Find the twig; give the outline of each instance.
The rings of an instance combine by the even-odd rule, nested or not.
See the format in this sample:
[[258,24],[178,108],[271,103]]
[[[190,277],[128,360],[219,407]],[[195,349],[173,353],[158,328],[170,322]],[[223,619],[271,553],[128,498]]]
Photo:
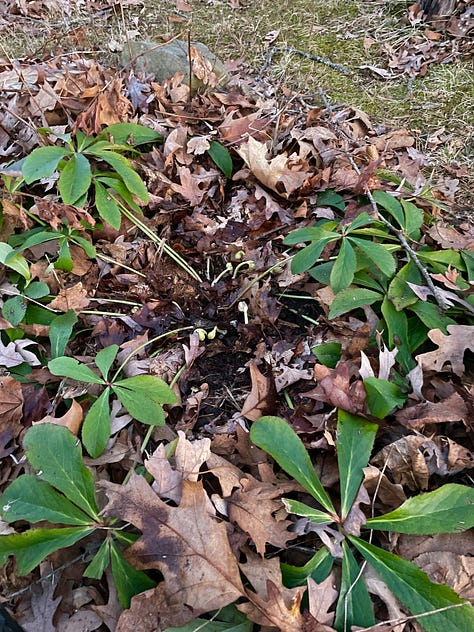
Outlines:
[[341,65],[315,54],[308,53],[304,51],[291,47],[280,47],[276,46],[268,51],[263,65],[258,75],[259,79],[270,64],[274,54],[280,52],[287,52],[299,55],[306,58],[323,64],[347,76],[351,75],[351,71]]

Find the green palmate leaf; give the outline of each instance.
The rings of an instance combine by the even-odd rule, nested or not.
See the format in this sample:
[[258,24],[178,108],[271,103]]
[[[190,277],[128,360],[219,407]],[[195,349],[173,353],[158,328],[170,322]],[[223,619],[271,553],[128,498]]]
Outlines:
[[363,419],[340,409],[338,413],[337,438],[337,456],[340,475],[341,517],[345,519],[353,503],[363,479],[363,468],[367,466],[370,456],[378,426]]
[[19,534],[0,536],[0,560],[4,559],[10,555],[15,555],[17,562],[17,571],[19,575],[26,575],[32,570],[48,555],[56,550],[70,546],[90,534],[94,531],[94,527],[75,527],[44,529],[33,529]]
[[316,263],[325,247],[333,239],[322,239],[311,244],[295,254],[293,257],[291,264],[291,270],[294,274],[298,274],[304,272],[310,268]]
[[410,306],[410,310],[415,313],[427,329],[440,329],[443,333],[447,334],[447,326],[451,324],[456,324],[455,320],[443,314],[438,306],[434,304],[426,302],[417,301],[414,305]]
[[129,608],[131,599],[135,595],[145,591],[156,586],[156,582],[151,579],[142,571],[137,570],[125,560],[113,541],[110,542],[110,552],[112,572],[114,578],[119,600],[123,608]]
[[341,315],[366,305],[370,305],[377,301],[382,300],[383,296],[378,292],[369,289],[349,288],[341,292],[335,297],[330,309],[329,318],[334,318]]
[[0,263],[17,272],[28,281],[32,278],[27,260],[20,254],[16,253],[14,249],[8,244],[4,242],[0,242]]
[[45,283],[36,281],[29,284],[25,289],[25,295],[30,298],[34,299],[38,299],[43,298],[49,295],[50,291],[48,285]]
[[367,212],[362,212],[353,220],[347,229],[346,234],[348,235],[354,231],[371,224],[374,223],[375,220],[371,218]]
[[462,250],[460,254],[464,264],[465,264],[467,276],[467,279],[470,284],[474,284],[474,252],[467,250]]
[[74,435],[67,428],[51,424],[40,424],[29,429],[24,438],[24,445],[27,457],[33,468],[38,472],[38,476],[60,491],[72,502],[93,518],[98,521],[98,510],[94,493],[94,480],[93,476],[83,463],[81,446]]
[[227,178],[232,178],[233,164],[231,156],[228,150],[222,145],[216,141],[211,141],[209,149],[207,150],[209,155],[213,161],[217,166],[223,173]]
[[341,580],[340,595],[337,603],[334,627],[338,632],[349,632],[354,628],[351,626],[368,627],[374,625],[375,621],[371,600],[358,565],[351,551],[346,542],[343,542],[342,576]]
[[121,177],[129,192],[135,195],[144,202],[148,202],[148,192],[144,183],[138,174],[132,167],[129,161],[123,156],[111,151],[94,151],[92,147],[86,151],[91,154],[104,161],[112,167]]
[[134,146],[147,143],[162,142],[163,138],[159,133],[145,126],[133,123],[116,123],[105,128],[97,138],[110,138],[114,144],[128,144]]
[[92,178],[90,163],[85,156],[79,153],[76,153],[71,156],[61,173],[58,183],[58,187],[62,200],[66,204],[76,204],[87,192],[91,184]]
[[79,246],[83,249],[87,256],[91,258],[95,258],[97,253],[95,248],[90,242],[83,238],[77,235],[71,236],[71,241]]
[[45,481],[38,480],[35,475],[26,474],[19,477],[9,485],[2,496],[0,502],[2,519],[10,523],[19,520],[25,520],[32,523],[46,520],[53,523],[76,525],[90,525],[92,519],[72,503],[64,496],[60,494]]
[[415,303],[419,300],[415,293],[409,287],[408,282],[417,284],[417,285],[421,283],[421,279],[420,274],[415,264],[410,260],[407,264],[403,266],[392,280],[389,286],[387,296],[398,312]]
[[311,507],[301,502],[291,499],[281,498],[287,512],[296,515],[306,517],[313,522],[317,524],[325,524],[334,522],[334,518],[327,513]]
[[115,344],[105,348],[98,352],[95,358],[95,363],[100,370],[104,380],[107,380],[109,371],[111,367],[119,349],[119,346]]
[[55,317],[51,322],[49,330],[49,336],[51,343],[51,354],[53,358],[57,358],[63,355],[67,345],[71,337],[73,328],[77,321],[77,316],[73,310],[70,310],[64,314],[61,314]]
[[420,229],[423,223],[423,212],[421,209],[411,202],[407,201],[402,198],[400,201],[405,214],[405,225],[404,227],[407,234],[409,236],[413,239],[419,239]]
[[94,579],[101,579],[110,561],[110,540],[108,537],[102,544],[92,560],[85,570],[83,576]]
[[154,425],[163,425],[165,422],[165,417],[163,409],[163,404],[170,404],[178,402],[176,396],[170,387],[163,381],[156,377],[148,375],[140,375],[115,382],[112,387],[117,396],[123,405],[134,418],[143,423]]
[[27,307],[27,302],[23,296],[19,295],[6,300],[3,305],[2,310],[2,314],[5,319],[10,322],[13,327],[16,327],[23,319],[26,313]]
[[328,189],[329,190],[324,191],[318,195],[317,202],[319,206],[327,206],[335,208],[339,210],[344,211],[346,206],[346,202],[342,196],[332,190]]
[[398,351],[396,359],[404,371],[407,373],[414,367],[415,363],[411,355],[411,346],[409,341],[408,326],[408,320],[404,311],[398,312],[390,301],[385,297],[381,306],[381,311],[384,317],[388,332],[388,347],[392,348],[396,347]]
[[56,170],[60,161],[66,156],[72,153],[69,149],[61,147],[52,146],[50,147],[42,147],[34,149],[26,158],[22,166],[22,173],[26,183],[29,184],[42,178],[51,176]]
[[369,519],[365,527],[373,529],[380,529],[418,535],[429,535],[439,533],[452,533],[461,532],[474,527],[474,488],[458,484],[446,484],[434,491],[410,498],[395,510],[380,517]]
[[315,554],[304,566],[300,567],[294,566],[284,563],[281,564],[282,577],[284,585],[288,587],[293,587],[306,584],[307,578],[310,577],[318,583],[323,582],[330,574],[333,564],[333,558],[326,547],[321,547]]
[[[426,615],[417,617],[420,624],[426,632],[466,632],[474,629],[474,608],[467,602],[463,600],[450,588],[444,585],[432,583],[426,574],[410,562],[370,544],[358,538],[349,535],[350,540],[363,556],[373,567],[391,591],[410,612],[415,615]],[[442,612],[433,612],[442,609]]]
[[347,288],[352,282],[356,268],[356,256],[354,250],[349,242],[348,238],[343,238],[339,252],[332,268],[330,276],[330,285],[334,292],[337,293]]
[[107,387],[101,394],[91,407],[84,421],[82,428],[82,440],[85,447],[90,456],[94,458],[98,457],[103,451],[110,437],[110,412],[109,401],[110,387]]
[[361,250],[384,275],[390,277],[395,273],[396,267],[396,261],[392,254],[382,245],[368,240],[350,236],[349,240]]
[[319,345],[311,350],[316,357],[320,363],[330,368],[335,368],[341,357],[341,350],[342,346],[341,343],[335,342],[330,342]]
[[114,198],[108,190],[99,182],[96,179],[94,183],[95,189],[95,202],[98,213],[103,220],[115,229],[119,231],[122,217],[121,211]]
[[89,383],[100,384],[104,384],[104,381],[95,374],[90,368],[73,358],[62,356],[49,361],[48,366],[49,370],[53,375],[67,377],[72,379]]
[[[123,182],[119,177],[116,177],[96,176],[94,181],[99,181],[104,184],[106,188],[110,189],[114,192],[113,197],[119,209],[121,204],[123,204],[122,199],[126,202],[127,206],[136,212],[142,214],[141,208],[134,202],[132,195]],[[111,194],[109,189],[108,193]]]
[[285,471],[298,482],[328,511],[335,516],[336,512],[329,497],[316,474],[308,453],[299,437],[283,419],[271,416],[266,416],[257,420],[252,426],[250,433],[250,439],[254,444],[268,452]]
[[341,238],[340,234],[331,230],[327,230],[337,227],[337,222],[328,222],[323,227],[319,226],[297,229],[288,234],[284,239],[284,243],[287,245],[293,245],[306,242],[313,242],[323,240],[336,240]]
[[55,269],[58,269],[67,272],[71,272],[74,266],[74,263],[71,256],[70,251],[69,242],[65,239],[61,239],[59,242],[59,255],[57,259],[54,264]]
[[399,387],[395,384],[386,380],[373,377],[369,377],[364,380],[364,385],[366,392],[366,402],[370,412],[376,417],[380,419],[384,418],[396,408],[401,406],[405,403],[407,396],[403,394]]
[[397,222],[400,227],[405,229],[405,215],[402,207],[399,201],[394,197],[385,191],[375,190],[373,192],[373,196],[378,205],[388,211]]

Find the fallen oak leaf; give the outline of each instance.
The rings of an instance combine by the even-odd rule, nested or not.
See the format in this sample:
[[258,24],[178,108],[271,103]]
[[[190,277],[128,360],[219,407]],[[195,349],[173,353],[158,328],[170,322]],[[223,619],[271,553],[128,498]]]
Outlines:
[[278,558],[262,559],[249,549],[245,549],[246,563],[241,563],[240,568],[252,585],[256,593],[246,590],[251,603],[238,604],[237,609],[244,613],[252,621],[260,625],[276,627],[282,632],[304,632],[304,620],[300,610],[301,599],[305,590],[305,587],[287,588],[283,586],[280,564]]
[[110,517],[119,517],[124,521],[129,522],[143,532],[141,536],[126,552],[126,558],[136,569],[159,569],[165,578],[164,587],[165,594],[170,603],[180,602],[189,608],[190,620],[206,612],[224,607],[245,594],[236,560],[230,548],[225,525],[209,513],[210,502],[200,482],[183,481],[181,504],[177,507],[172,507],[164,503],[154,492],[143,477],[133,473],[127,485],[123,486],[104,481],[100,485],[110,499],[103,513]]
[[463,361],[464,353],[468,349],[474,352],[474,326],[464,325],[447,325],[448,336],[439,329],[433,329],[428,332],[429,338],[438,346],[437,350],[417,355],[416,360],[423,370],[432,370],[438,372],[443,371],[446,364],[450,364],[452,372],[459,376],[463,374],[465,369]]

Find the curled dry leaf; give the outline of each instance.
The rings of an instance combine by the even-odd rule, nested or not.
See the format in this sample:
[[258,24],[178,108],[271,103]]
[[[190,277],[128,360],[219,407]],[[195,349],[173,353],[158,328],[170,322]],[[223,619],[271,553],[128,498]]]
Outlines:
[[266,143],[261,143],[250,136],[247,143],[242,144],[237,151],[247,165],[254,176],[263,184],[283,197],[287,197],[301,187],[304,182],[309,175],[309,172],[298,169],[292,169],[288,167],[289,159],[284,153],[270,160],[266,159],[267,151]]
[[451,396],[436,403],[430,402],[424,402],[408,408],[399,411],[395,414],[396,420],[408,428],[421,428],[428,424],[432,424],[461,421],[468,422],[469,414],[468,406],[459,393],[455,392]]
[[244,403],[241,414],[249,420],[254,421],[260,417],[266,415],[271,414],[275,411],[276,403],[276,389],[274,379],[272,373],[267,377],[260,372],[255,361],[251,359],[249,366],[252,384],[252,388],[250,393]]
[[56,417],[49,415],[47,415],[37,422],[33,423],[54,423],[52,424],[63,426],[69,429],[73,434],[77,436],[81,427],[84,415],[82,408],[78,402],[74,398],[69,409],[62,417]]

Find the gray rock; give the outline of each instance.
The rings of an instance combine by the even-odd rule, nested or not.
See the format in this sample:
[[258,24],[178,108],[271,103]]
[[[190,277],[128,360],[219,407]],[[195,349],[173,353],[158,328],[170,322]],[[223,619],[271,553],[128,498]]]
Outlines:
[[[125,45],[121,55],[122,65],[127,66],[132,61],[132,66],[136,72],[154,73],[156,82],[161,83],[173,77],[177,71],[184,74],[183,82],[188,84],[189,77],[188,42],[181,40],[174,40],[167,44],[149,41],[137,40]],[[206,60],[210,62],[212,70],[221,85],[225,83],[227,78],[227,72],[222,62],[209,50],[207,46],[199,42],[192,42],[192,44]],[[193,74],[193,88],[197,89],[206,85]]]

